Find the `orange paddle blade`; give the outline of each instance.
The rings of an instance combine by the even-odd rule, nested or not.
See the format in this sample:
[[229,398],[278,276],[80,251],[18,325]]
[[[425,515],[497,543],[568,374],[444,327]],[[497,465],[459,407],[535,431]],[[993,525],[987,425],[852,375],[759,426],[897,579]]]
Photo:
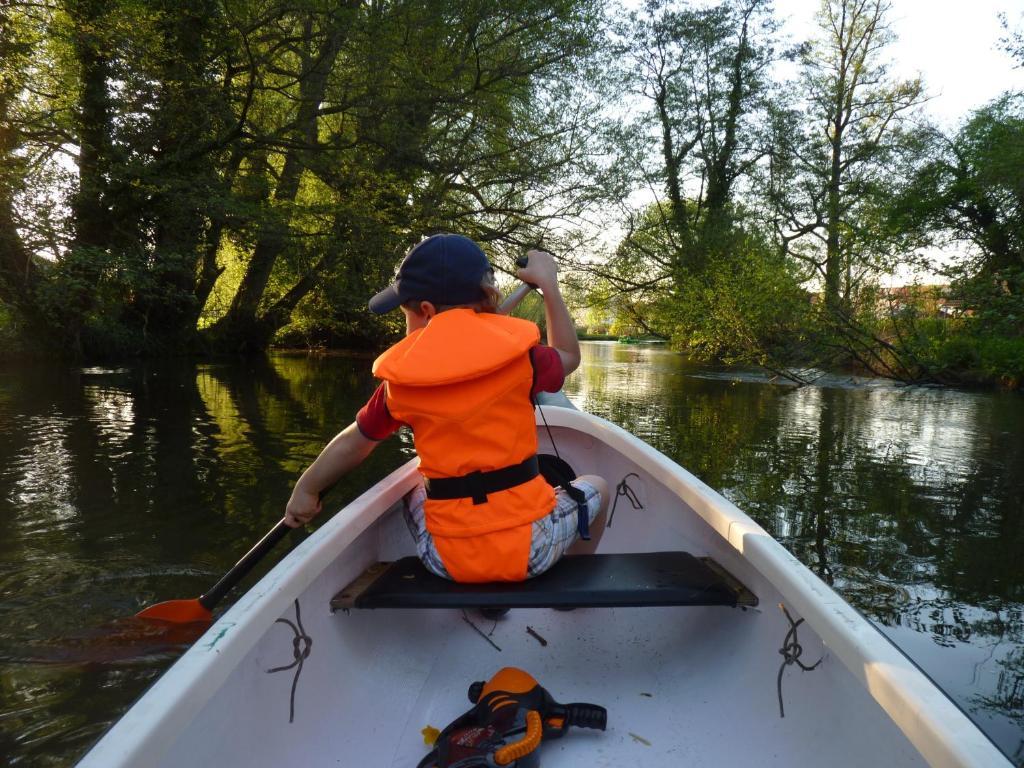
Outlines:
[[212,613],[201,604],[198,599],[189,599],[187,600],[175,600],[163,602],[151,606],[136,614],[138,618],[175,623],[212,623]]

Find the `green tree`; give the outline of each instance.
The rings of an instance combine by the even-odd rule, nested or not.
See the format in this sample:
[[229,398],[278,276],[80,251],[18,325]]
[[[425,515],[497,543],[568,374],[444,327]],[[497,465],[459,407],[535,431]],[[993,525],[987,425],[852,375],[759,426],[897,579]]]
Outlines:
[[826,309],[834,315],[849,315],[858,288],[892,254],[893,242],[875,225],[878,211],[892,190],[894,166],[899,164],[909,142],[902,125],[910,112],[924,100],[921,80],[896,80],[889,73],[883,54],[895,39],[886,22],[891,6],[884,0],[824,0],[818,17],[819,37],[806,45],[801,55],[800,97],[802,104],[778,125],[771,186],[776,212],[775,225],[784,250],[809,266],[822,283]]
[[1024,165],[1024,93],[1008,93],[974,112],[952,137],[933,131],[931,160],[917,171],[907,189],[895,199],[891,214],[897,227],[918,232],[935,244],[960,252],[955,261],[937,268],[951,281],[948,300],[960,317],[931,329],[925,328],[915,342],[935,373],[951,378],[979,375],[1019,382],[1024,376],[1024,179],[1019,169]]
[[[203,259],[222,203],[222,153],[233,92],[225,71],[230,44],[237,41],[214,0],[179,3],[141,3],[128,0],[71,0],[55,5],[29,4],[39,35],[32,67],[20,94],[28,186],[16,201],[23,235],[32,239],[34,253],[47,255],[51,267],[28,299],[37,312],[36,334],[48,331],[77,351],[120,353],[175,348],[188,343],[194,331],[199,288],[211,281]],[[69,156],[75,172],[67,172]]]
[[[763,119],[768,92],[767,70],[776,58],[772,42],[776,25],[764,0],[729,0],[701,10],[653,0],[640,12],[633,12],[618,33],[621,42],[619,53],[630,63],[621,76],[626,89],[634,92],[649,108],[627,134],[627,142],[654,141],[655,168],[641,167],[645,183],[654,188],[663,184],[667,203],[661,210],[672,241],[671,264],[679,281],[685,272],[698,276],[724,248],[733,219],[731,210],[738,183],[764,155],[767,147],[757,126]],[[657,125],[657,136],[651,136],[646,126]]]
[[31,36],[18,7],[5,4],[0,7],[0,301],[21,306],[23,298],[36,279],[37,266],[19,233],[15,201],[24,180],[24,161],[20,153],[24,141],[19,123],[19,97],[25,86],[25,79],[32,50]]
[[455,228],[488,243],[494,255],[537,242],[552,220],[576,217],[595,197],[588,143],[590,110],[583,89],[598,17],[592,0],[441,3],[418,0],[373,4],[296,0],[261,3],[214,0],[64,0],[56,4],[6,3],[0,8],[0,161],[0,301],[36,308],[41,323],[66,345],[85,354],[191,349],[201,342],[231,349],[261,349],[297,316],[307,330],[318,324],[337,336],[381,331],[365,322],[362,301],[391,274],[396,257],[424,232]]
[[664,184],[665,199],[630,217],[626,233],[606,266],[591,269],[602,281],[602,294],[623,321],[672,338],[676,345],[701,358],[760,363],[777,370],[783,367],[773,355],[793,338],[794,319],[808,303],[785,256],[777,251],[758,225],[752,205],[754,169],[769,153],[769,133],[764,130],[773,96],[768,70],[777,57],[774,41],[776,26],[767,3],[732,0],[699,10],[668,3],[648,3],[645,14],[634,13],[619,34],[631,65],[622,76],[650,109],[627,135],[627,141],[638,144],[649,123],[657,127],[650,154],[652,169],[644,171],[644,180],[652,189]]
[[562,82],[578,73],[579,61],[591,48],[592,11],[585,2],[542,3],[524,0],[516,3],[459,4],[458,14],[446,4],[414,2],[353,7],[346,14],[315,15],[297,28],[298,53],[279,62],[284,91],[299,89],[293,118],[280,119],[281,100],[271,93],[251,132],[260,151],[248,173],[263,178],[258,184],[266,200],[239,286],[226,313],[210,328],[210,335],[236,346],[265,344],[270,335],[288,323],[295,308],[319,286],[338,297],[334,285],[363,298],[390,273],[398,254],[431,229],[458,229],[487,243],[518,246],[552,217],[565,213],[547,203],[557,194],[574,205],[586,195],[567,181],[574,166],[585,159],[579,139],[585,116],[553,101]]

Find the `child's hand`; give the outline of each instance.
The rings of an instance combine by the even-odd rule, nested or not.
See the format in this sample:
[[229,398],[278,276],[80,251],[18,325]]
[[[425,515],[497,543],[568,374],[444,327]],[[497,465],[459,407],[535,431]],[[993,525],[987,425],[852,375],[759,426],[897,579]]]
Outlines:
[[302,490],[297,484],[286,506],[286,511],[284,521],[289,527],[296,528],[306,524],[319,514],[321,510],[319,495]]
[[539,250],[531,250],[527,252],[528,262],[527,266],[518,270],[517,277],[524,282],[534,284],[543,291],[557,285],[558,264],[550,253]]

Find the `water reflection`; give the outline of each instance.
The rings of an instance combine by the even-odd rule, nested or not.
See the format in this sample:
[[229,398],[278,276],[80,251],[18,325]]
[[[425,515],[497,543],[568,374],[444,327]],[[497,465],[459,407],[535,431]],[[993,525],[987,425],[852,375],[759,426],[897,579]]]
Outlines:
[[583,372],[567,382],[566,391],[578,406],[612,420],[651,443],[737,503],[821,577],[881,627],[959,702],[1007,753],[1024,763],[1024,574],[1017,559],[1024,545],[1024,401],[1017,395],[883,386],[773,387],[753,371],[731,380],[726,373],[700,371],[666,350],[608,344],[586,344]]
[[[171,362],[114,369],[78,369],[37,366],[0,372],[0,541],[0,750],[4,764],[63,765],[73,762],[182,650],[188,640],[147,637],[124,620],[145,605],[165,599],[194,597],[202,592],[279,519],[294,480],[332,435],[347,424],[374,387],[366,359],[276,356],[272,359],[225,365]],[[406,459],[401,443],[385,443],[366,465],[338,486],[324,504],[336,509]],[[260,572],[287,552],[283,545]]]
[[[374,386],[367,358],[282,356],[226,364],[169,362],[117,368],[67,369],[46,366],[0,371],[0,600],[0,753],[13,764],[62,765],[74,761],[180,651],[180,644],[150,643],[120,623],[147,603],[199,595],[280,517],[293,481],[332,435],[349,423]],[[624,426],[720,489],[875,622],[948,690],[1006,751],[1024,762],[1024,579],[1016,559],[1024,543],[1024,401],[1016,396],[877,386],[770,387],[758,373],[703,370],[664,350],[601,343],[584,345],[585,364],[565,385],[575,404]],[[336,510],[413,453],[410,439],[388,440],[325,501]]]

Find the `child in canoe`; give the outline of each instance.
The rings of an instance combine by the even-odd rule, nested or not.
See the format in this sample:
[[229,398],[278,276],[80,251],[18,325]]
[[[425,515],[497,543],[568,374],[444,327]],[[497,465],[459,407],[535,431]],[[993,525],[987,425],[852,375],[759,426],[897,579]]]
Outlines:
[[413,247],[400,264],[395,282],[370,300],[369,308],[378,315],[400,307],[406,318],[406,337],[375,360],[372,373],[383,381],[352,424],[335,437],[299,479],[286,506],[285,523],[296,528],[320,514],[319,494],[367,457],[380,442],[404,425],[411,426],[424,483],[406,497],[406,519],[423,564],[436,575],[462,582],[518,581],[543,573],[576,543],[581,530],[591,527],[591,539],[573,548],[574,553],[592,553],[603,530],[609,490],[603,478],[586,474],[571,482],[575,490],[553,489],[539,473],[533,398],[541,391],[558,392],[566,375],[579,367],[580,353],[573,323],[561,296],[554,257],[542,251],[530,251],[528,264],[517,277],[542,289],[546,308],[548,346],[540,346],[537,324],[496,314],[498,297],[491,264],[473,240],[456,234],[437,234]]

